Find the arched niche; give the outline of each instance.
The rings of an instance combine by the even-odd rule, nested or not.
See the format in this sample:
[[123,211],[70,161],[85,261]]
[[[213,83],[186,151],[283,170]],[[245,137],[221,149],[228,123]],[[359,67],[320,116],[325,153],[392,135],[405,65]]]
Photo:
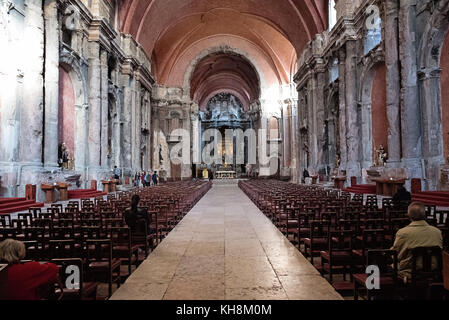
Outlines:
[[448,96],[447,92],[448,52],[449,47],[447,39],[447,34],[449,30],[449,0],[439,0],[430,10],[422,12],[426,17],[426,22],[420,41],[418,53],[418,77],[420,104],[422,115],[421,121],[422,129],[422,147],[424,159],[426,167],[426,178],[424,188],[428,190],[442,189],[446,190],[449,189],[449,183],[447,179],[448,166],[443,164],[448,163],[447,157],[449,146],[447,119],[447,100]]
[[[81,67],[76,59],[67,54],[60,57],[60,92],[59,96],[60,104],[58,118],[58,129],[64,128],[64,123],[67,123],[69,129],[68,132],[62,133],[62,139],[73,139],[73,154],[69,155],[74,158],[74,170],[82,170],[86,167],[87,151],[87,142],[88,118],[87,114],[88,110],[88,105],[87,86],[85,77]],[[68,102],[64,101],[66,94],[69,99]],[[67,114],[64,116],[64,110],[67,110]],[[62,132],[58,132],[58,140],[61,133]],[[73,119],[64,119],[69,116]]]
[[74,86],[70,75],[61,65],[59,68],[59,99],[58,122],[58,147],[63,143],[66,145],[69,158],[75,158],[75,102],[76,104]]
[[389,124],[387,115],[386,98],[386,66],[383,57],[378,57],[370,60],[362,75],[362,85],[360,94],[361,110],[361,127],[362,137],[361,141],[362,147],[362,166],[367,169],[376,163],[376,151],[382,144],[388,151],[388,140]]

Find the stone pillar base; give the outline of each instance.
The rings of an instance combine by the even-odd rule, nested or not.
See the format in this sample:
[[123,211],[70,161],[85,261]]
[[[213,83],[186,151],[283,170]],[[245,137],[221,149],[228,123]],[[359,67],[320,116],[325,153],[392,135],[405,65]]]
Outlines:
[[348,162],[346,168],[347,183],[349,184],[351,183],[350,179],[352,178],[349,178],[355,176],[358,180],[360,178],[361,180],[362,175],[360,163],[356,162],[350,163],[352,162]]
[[405,186],[409,191],[411,188],[411,179],[414,178],[418,178],[423,179],[424,177],[423,172],[423,168],[422,163],[420,158],[416,158],[410,159],[403,158],[401,163],[406,172],[406,177]]

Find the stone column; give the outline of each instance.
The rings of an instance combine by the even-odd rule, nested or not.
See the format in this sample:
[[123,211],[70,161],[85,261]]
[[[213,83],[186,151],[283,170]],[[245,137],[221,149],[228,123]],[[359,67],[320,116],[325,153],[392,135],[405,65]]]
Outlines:
[[308,111],[308,132],[309,160],[308,169],[311,174],[316,169],[317,163],[318,152],[317,131],[317,112],[315,103],[317,100],[316,79],[315,77],[311,77],[308,82],[307,89],[307,105],[306,107]]
[[132,77],[128,74],[124,74],[123,77],[124,89],[123,87],[124,101],[122,111],[123,130],[122,133],[122,160],[123,166],[127,172],[131,172],[132,163],[131,152],[132,152],[131,147],[132,128],[131,126],[133,98],[133,91],[130,86],[132,81]]
[[195,111],[191,113],[191,139],[192,153],[191,158],[192,164],[196,164],[197,165],[201,164],[201,145],[202,147],[201,138],[202,140],[201,133],[201,123],[199,117],[199,112]]
[[[152,109],[150,92],[146,92],[147,98],[147,104],[146,106],[147,110],[146,115],[147,113],[147,120],[149,131],[150,133],[152,129]],[[151,170],[153,166],[152,157],[152,152],[151,145],[152,147],[151,138],[151,134],[148,135],[147,146],[147,150],[148,168]]]
[[421,138],[422,140],[421,112],[419,104],[419,96],[417,80],[417,43],[415,25],[416,27],[416,4],[413,4],[409,1],[400,0],[400,24],[401,28],[399,30],[400,50],[399,50],[401,65],[401,111],[402,145],[403,167],[407,168],[409,178],[422,178],[422,168],[421,166],[422,152]]
[[388,144],[388,165],[393,167],[397,166],[401,158],[401,143],[400,120],[400,82],[399,57],[398,12],[398,0],[386,0],[385,6],[386,10],[385,24],[385,60],[387,69],[386,78],[386,84],[387,114],[389,123]]
[[[25,20],[22,14],[13,10],[7,13],[8,7],[7,3],[3,2],[0,6],[0,43],[2,44],[0,64],[0,88],[2,88],[0,96],[0,161],[5,162],[7,166],[12,162],[18,161],[19,155],[20,121],[20,108],[23,91],[23,71],[21,66],[23,59],[17,59],[17,54],[25,52],[23,45],[23,37],[25,26]],[[13,185],[15,181],[6,181],[4,174],[2,178],[3,189],[8,185]],[[10,196],[3,193],[2,196]],[[3,138],[8,136],[8,139]]]
[[326,140],[325,135],[325,112],[324,108],[325,104],[324,93],[324,88],[326,79],[325,74],[326,69],[320,65],[316,70],[316,84],[315,88],[316,92],[315,108],[316,114],[316,124],[317,146],[317,164],[316,162],[318,172],[317,173],[321,170],[325,169],[325,163],[324,148]]
[[[87,125],[89,122],[88,116],[90,107],[87,103],[82,105],[75,105],[75,126],[77,129],[77,140],[75,146],[75,154],[77,155],[75,158],[75,168],[79,169],[83,169],[87,166],[89,166],[88,161],[88,153],[85,146],[89,146],[88,140],[89,132],[89,128]],[[86,183],[90,183],[88,180],[86,176]]]
[[356,41],[349,39],[346,42],[345,88],[346,116],[346,121],[347,125],[346,129],[347,153],[347,174],[348,178],[352,176],[361,177],[361,172],[359,155],[360,133],[357,116],[358,112],[357,95],[357,87],[356,83],[357,79],[357,70],[356,68],[357,60]]
[[291,126],[292,148],[291,154],[292,156],[292,160],[291,164],[292,170],[292,183],[298,183],[299,181],[299,129],[298,106],[298,98],[290,99],[292,117],[291,118]]
[[346,170],[347,166],[348,157],[347,153],[348,151],[347,147],[346,134],[346,97],[345,98],[346,90],[345,86],[346,70],[346,56],[345,47],[341,47],[339,51],[339,119],[340,141],[340,170]]
[[423,157],[426,161],[426,173],[425,171],[426,182],[425,189],[430,190],[437,190],[439,186],[440,167],[445,164],[443,140],[442,138],[443,134],[441,125],[434,125],[442,123],[442,119],[440,110],[441,106],[441,77],[441,68],[433,70],[421,70],[419,73],[419,84],[421,97],[422,119],[423,128],[422,149]]
[[301,180],[303,176],[303,171],[306,167],[308,170],[308,166],[310,162],[309,155],[306,148],[307,147],[310,153],[310,137],[309,139],[310,124],[308,120],[308,111],[307,113],[308,105],[308,99],[309,101],[307,85],[299,90],[299,106],[298,110],[299,120],[299,126],[300,130],[308,130],[306,131],[300,132],[298,142],[298,151],[299,155],[298,159],[299,163],[299,176]]
[[101,111],[102,107],[101,92],[101,77],[100,46],[98,42],[89,42],[89,72],[88,76],[89,80],[89,128],[88,139],[89,159],[88,164],[90,169],[97,169],[100,167],[101,141],[101,126],[102,118]]
[[134,101],[133,105],[134,109],[133,114],[134,118],[132,120],[132,128],[133,132],[132,143],[132,163],[133,171],[140,170],[140,158],[141,144],[142,112],[142,108],[140,91],[141,84],[137,81],[136,86],[134,93]]
[[283,103],[283,128],[284,133],[283,146],[284,162],[283,164],[286,169],[291,167],[291,163],[291,132],[290,128],[291,120],[291,107],[287,104],[289,103]]
[[101,81],[101,138],[100,153],[101,161],[100,163],[102,167],[106,168],[108,163],[108,155],[107,157],[108,149],[108,124],[109,126],[108,116],[109,102],[108,95],[109,91],[108,70],[108,54],[106,50],[101,50],[100,55]]
[[58,10],[56,1],[50,0],[45,0],[44,10],[45,28],[45,109],[44,155],[44,165],[47,167],[58,167],[58,123],[59,101],[59,33]]
[[38,0],[30,0],[26,2],[25,11],[25,28],[22,40],[24,43],[24,49],[27,53],[23,62],[23,70],[24,74],[23,81],[23,102],[21,106],[21,115],[20,119],[21,123],[20,136],[20,160],[25,163],[42,166],[43,127],[43,82],[44,48],[42,2]]

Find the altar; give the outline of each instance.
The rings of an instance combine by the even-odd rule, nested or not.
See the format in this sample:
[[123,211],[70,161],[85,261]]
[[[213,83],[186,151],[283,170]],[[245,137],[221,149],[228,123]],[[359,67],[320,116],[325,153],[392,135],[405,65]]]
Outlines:
[[216,179],[235,179],[236,177],[236,172],[234,171],[216,171]]
[[399,188],[405,184],[405,179],[383,178],[372,179],[376,182],[376,194],[378,195],[382,195],[392,197],[396,194]]

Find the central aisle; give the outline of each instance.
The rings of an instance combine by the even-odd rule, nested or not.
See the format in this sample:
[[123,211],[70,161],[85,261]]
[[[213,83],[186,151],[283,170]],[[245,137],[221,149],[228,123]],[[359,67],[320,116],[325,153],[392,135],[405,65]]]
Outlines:
[[343,299],[317,271],[277,229],[235,184],[215,185],[208,193],[163,241],[148,258],[112,296],[112,300],[140,300],[144,299],[159,300],[163,299],[174,300],[213,300],[236,299],[253,300],[292,299],[296,300],[307,299]]

